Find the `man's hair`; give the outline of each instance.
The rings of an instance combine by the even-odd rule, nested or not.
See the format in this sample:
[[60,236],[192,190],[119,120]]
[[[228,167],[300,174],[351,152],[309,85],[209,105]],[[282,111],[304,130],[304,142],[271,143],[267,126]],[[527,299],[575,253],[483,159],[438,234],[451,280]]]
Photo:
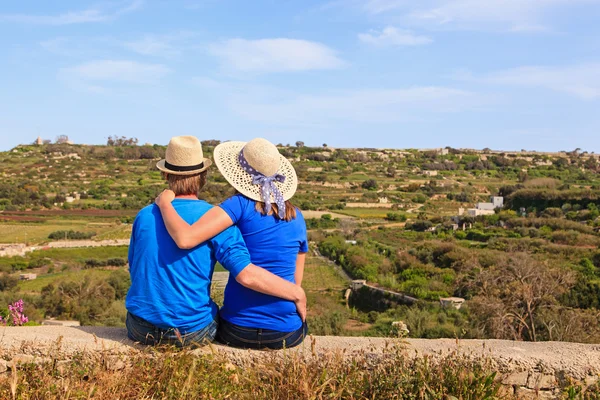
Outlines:
[[206,170],[198,174],[190,175],[181,175],[169,174],[164,172],[162,173],[163,177],[169,183],[169,189],[173,191],[176,196],[194,195],[197,196],[200,190],[206,185],[207,179],[207,172]]

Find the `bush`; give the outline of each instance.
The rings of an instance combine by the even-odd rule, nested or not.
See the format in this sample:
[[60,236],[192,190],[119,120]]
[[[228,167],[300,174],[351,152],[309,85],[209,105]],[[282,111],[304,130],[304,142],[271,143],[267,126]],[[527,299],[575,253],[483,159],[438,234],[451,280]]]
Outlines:
[[369,180],[365,180],[361,185],[362,188],[369,190],[376,190],[378,187],[377,181],[373,179],[367,179]]
[[422,220],[420,221],[416,221],[410,224],[407,224],[405,228],[409,230],[411,230],[419,232],[423,232],[427,230],[433,226],[432,222],[428,220]]
[[84,240],[89,239],[96,235],[96,232],[84,232],[69,230],[70,231],[61,230],[59,231],[55,231],[49,234],[48,238],[55,240],[63,240],[67,239],[74,240]]
[[387,213],[386,218],[387,220],[392,221],[399,221],[403,222],[407,220],[407,216],[405,214],[395,213]]
[[427,196],[426,196],[422,194],[416,194],[412,199],[412,201],[416,203],[423,204],[428,200]]
[[91,268],[109,266],[124,266],[128,263],[127,262],[124,258],[112,258],[105,260],[91,259],[87,259],[85,262],[85,267],[87,268]]
[[18,278],[15,277],[11,275],[4,273],[0,275],[0,292],[3,291],[7,291],[12,289],[16,287],[18,283]]

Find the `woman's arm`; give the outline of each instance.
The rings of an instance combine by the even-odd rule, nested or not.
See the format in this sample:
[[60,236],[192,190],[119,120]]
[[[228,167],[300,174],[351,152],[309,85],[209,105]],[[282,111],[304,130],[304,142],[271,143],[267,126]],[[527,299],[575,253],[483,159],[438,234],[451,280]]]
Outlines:
[[295,280],[296,285],[301,286],[303,278],[304,272],[306,253],[298,253],[296,261]]
[[180,249],[190,249],[217,235],[234,224],[227,213],[219,207],[213,207],[191,226],[184,220],[179,215],[171,203],[175,196],[173,192],[169,190],[165,190],[157,197],[156,202],[161,212],[166,227],[170,235]]

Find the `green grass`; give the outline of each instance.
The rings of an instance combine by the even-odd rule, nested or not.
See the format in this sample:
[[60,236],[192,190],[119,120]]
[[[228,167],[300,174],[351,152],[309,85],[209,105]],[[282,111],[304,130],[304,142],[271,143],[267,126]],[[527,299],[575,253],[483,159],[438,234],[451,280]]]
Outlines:
[[346,208],[342,210],[337,210],[334,212],[341,214],[363,219],[372,218],[385,218],[388,213],[397,213],[401,211],[384,208],[375,209],[365,208]]
[[333,267],[315,256],[308,256],[306,261],[304,275],[302,286],[307,291],[315,291],[328,290],[339,291],[344,289],[348,286],[346,281],[333,269]]
[[113,272],[112,270],[96,269],[90,269],[86,270],[68,271],[38,276],[37,279],[29,281],[21,281],[18,286],[21,291],[26,292],[40,292],[43,287],[58,280],[68,279],[74,281],[81,281],[86,278],[98,278],[103,279],[108,277]]
[[132,229],[132,225],[120,225],[94,237],[93,240],[106,240],[125,239],[129,239],[131,235]]
[[43,250],[39,250],[29,253],[26,258],[31,259],[48,258],[56,262],[73,262],[82,263],[89,259],[101,259],[103,260],[111,258],[127,258],[128,254],[128,246],[102,246],[100,247],[64,248],[52,248]]
[[[52,232],[64,230],[71,230],[85,232],[95,232],[101,236],[105,234],[109,235],[106,239],[112,239],[121,238],[125,239],[129,237],[125,234],[127,227],[118,226],[114,223],[105,223],[91,222],[94,220],[70,219],[55,218],[39,223],[0,223],[0,243],[22,243],[37,244],[50,241],[47,236]],[[116,237],[110,237],[110,232],[114,231]]]

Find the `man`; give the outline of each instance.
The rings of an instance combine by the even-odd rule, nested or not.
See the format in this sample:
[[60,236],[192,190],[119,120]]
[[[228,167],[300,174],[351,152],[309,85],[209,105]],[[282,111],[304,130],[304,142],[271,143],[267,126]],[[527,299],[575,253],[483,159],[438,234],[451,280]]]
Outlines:
[[[145,344],[174,344],[178,346],[196,346],[215,338],[217,327],[217,306],[210,297],[210,286],[215,263],[220,262],[240,284],[254,290],[294,302],[303,320],[306,312],[306,297],[302,288],[252,264],[245,244],[237,227],[229,228],[208,241],[190,250],[179,249],[167,232],[158,207],[154,203],[141,210],[134,221],[129,250],[129,266],[132,283],[126,298],[127,318],[126,324],[129,338]],[[204,157],[199,140],[192,136],[173,137],[169,143],[164,160],[159,161],[157,166],[176,195],[173,205],[182,218],[192,224],[211,208],[210,204],[198,199],[197,194],[206,183],[207,170],[212,162]]]

